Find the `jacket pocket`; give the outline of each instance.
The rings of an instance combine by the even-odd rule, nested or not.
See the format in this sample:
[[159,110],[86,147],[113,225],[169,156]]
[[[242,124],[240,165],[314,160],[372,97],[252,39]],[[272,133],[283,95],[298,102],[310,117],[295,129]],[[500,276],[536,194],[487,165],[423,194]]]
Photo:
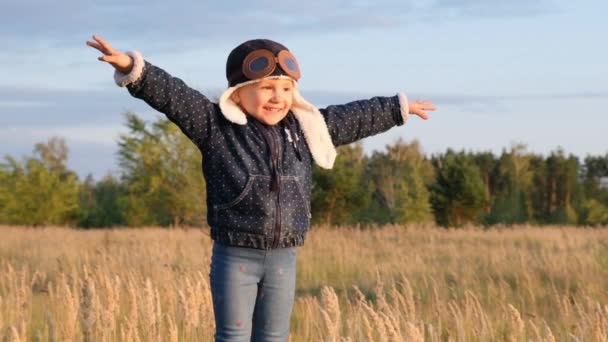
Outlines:
[[217,210],[221,210],[228,209],[236,205],[243,200],[243,199],[250,191],[255,178],[259,176],[250,176],[248,180],[240,194],[235,198],[231,201],[226,203],[214,205]]
[[238,195],[228,202],[213,205],[215,222],[217,226],[238,231],[259,234],[263,234],[271,225],[275,210],[274,202],[269,190],[270,176],[260,175],[250,175],[245,185]]

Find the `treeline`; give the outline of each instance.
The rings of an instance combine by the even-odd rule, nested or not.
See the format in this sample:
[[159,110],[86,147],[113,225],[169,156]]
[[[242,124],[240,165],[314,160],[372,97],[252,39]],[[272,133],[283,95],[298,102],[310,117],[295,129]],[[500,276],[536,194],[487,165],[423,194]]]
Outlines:
[[[422,153],[419,143],[399,141],[366,157],[361,144],[340,147],[334,170],[314,169],[312,210],[314,223],[345,224],[385,224],[436,223],[443,226],[456,227],[468,224],[562,224],[599,226],[608,224],[608,156],[587,156],[583,161],[558,149],[545,156],[529,153],[523,145],[516,145],[498,155],[488,152],[448,151],[428,157]],[[62,138],[52,138],[48,142],[35,144],[33,155],[20,161],[8,155],[0,165],[0,224],[37,226],[48,225],[67,225],[80,227],[149,226],[206,226],[205,185],[201,172],[201,156],[196,147],[171,123],[163,118],[149,124],[131,112],[125,116],[128,132],[119,139],[119,177],[109,175],[97,181],[90,176],[83,180],[66,167],[68,149]]]

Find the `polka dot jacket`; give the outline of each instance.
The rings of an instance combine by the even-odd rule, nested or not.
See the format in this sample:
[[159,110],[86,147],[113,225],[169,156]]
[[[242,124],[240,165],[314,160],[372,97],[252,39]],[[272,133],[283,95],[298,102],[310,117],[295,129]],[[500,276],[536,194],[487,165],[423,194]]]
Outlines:
[[[201,151],[203,158],[202,169],[206,183],[208,216],[212,239],[225,245],[264,249],[282,248],[303,245],[311,217],[310,211],[313,158],[303,136],[301,127],[291,111],[279,124],[268,126],[250,118],[245,125],[234,124],[224,117],[218,105],[179,79],[146,61],[141,76],[126,86],[133,97],[142,99],[155,109],[163,113],[189,137]],[[334,146],[348,144],[404,123],[398,96],[388,97],[378,97],[320,109],[330,134]]]

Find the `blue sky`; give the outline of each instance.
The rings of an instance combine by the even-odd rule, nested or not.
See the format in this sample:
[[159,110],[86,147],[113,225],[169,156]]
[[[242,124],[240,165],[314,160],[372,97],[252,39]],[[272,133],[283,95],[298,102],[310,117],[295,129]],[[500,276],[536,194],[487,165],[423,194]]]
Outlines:
[[70,149],[69,166],[82,176],[91,173],[97,178],[117,169],[117,138],[124,131],[124,112],[133,111],[152,121],[161,115],[113,84],[111,67],[95,60],[99,54],[84,43],[93,33],[102,36],[120,50],[140,50],[145,58],[207,94],[217,96],[226,85],[224,69],[228,51],[246,39],[264,37],[283,42],[297,56],[303,72],[300,87],[304,96],[319,106],[405,91],[411,99],[431,99],[439,108],[427,122],[413,117],[406,125],[363,141],[367,152],[379,149],[401,137],[406,140],[418,139],[426,153],[439,153],[448,148],[499,152],[515,143],[525,143],[532,152],[546,154],[559,147],[578,156],[607,154],[608,150],[608,72],[607,19],[608,3],[602,1],[500,0],[272,1],[173,1],[171,7],[160,1],[59,1],[8,0],[0,2],[0,39],[3,43],[0,62],[0,154],[18,157],[31,154],[34,144],[54,136],[64,136]]

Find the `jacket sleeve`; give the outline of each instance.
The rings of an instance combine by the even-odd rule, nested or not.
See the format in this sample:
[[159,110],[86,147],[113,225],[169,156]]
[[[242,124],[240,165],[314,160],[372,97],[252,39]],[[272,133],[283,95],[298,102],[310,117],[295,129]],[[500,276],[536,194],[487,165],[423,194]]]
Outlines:
[[120,86],[126,86],[131,95],[143,100],[153,108],[165,114],[169,120],[176,124],[187,137],[200,147],[204,145],[210,138],[216,125],[218,109],[216,104],[212,103],[208,98],[196,90],[188,86],[180,79],[172,76],[164,70],[149,63],[137,52],[128,53],[134,60],[134,66],[132,72],[126,75],[119,72],[115,72],[115,81]]
[[404,94],[401,93],[392,97],[375,97],[368,100],[360,100],[341,105],[333,105],[320,110],[326,122],[334,146],[346,145],[364,138],[384,132],[395,126],[403,125],[407,119],[409,110],[407,99]]

